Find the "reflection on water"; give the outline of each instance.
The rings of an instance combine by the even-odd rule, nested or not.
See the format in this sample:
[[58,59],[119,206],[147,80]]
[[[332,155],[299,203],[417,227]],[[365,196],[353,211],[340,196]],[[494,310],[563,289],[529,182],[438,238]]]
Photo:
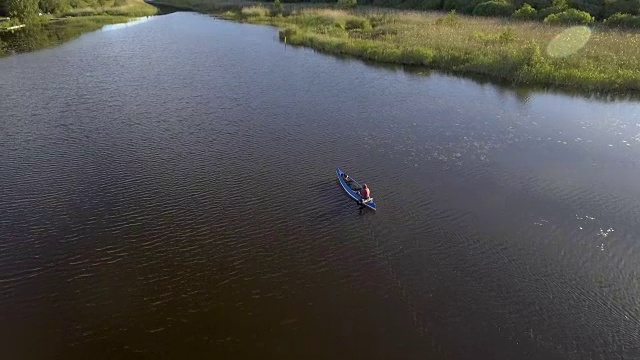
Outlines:
[[0,39],[6,43],[6,50],[9,52],[27,52],[50,46],[57,43],[57,36],[46,30],[42,24],[33,24],[33,25],[25,27],[21,29],[9,32],[0,33]]
[[137,25],[143,23],[147,22],[155,18],[156,17],[150,16],[146,17],[144,17],[133,20],[123,23],[116,24],[106,25],[101,28],[101,31],[110,31],[124,28]]
[[34,23],[18,30],[4,32],[0,32],[0,44],[4,44],[5,51],[11,53],[19,53],[37,50],[61,44],[77,37],[85,33],[100,29],[108,31],[134,26],[149,21],[154,18],[153,16],[140,18],[122,23],[111,24],[120,20],[114,17],[108,17],[100,18],[92,17],[87,19],[77,18],[55,20],[45,23]]

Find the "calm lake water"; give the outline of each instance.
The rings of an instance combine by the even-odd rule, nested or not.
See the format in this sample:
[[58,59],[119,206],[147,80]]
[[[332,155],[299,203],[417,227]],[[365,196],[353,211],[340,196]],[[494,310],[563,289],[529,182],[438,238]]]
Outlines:
[[[176,13],[125,26],[113,26],[52,49],[0,59],[0,339],[4,359],[225,358],[324,359],[640,359],[640,104],[512,90],[439,74],[419,75],[321,55],[309,49],[284,47],[274,28],[239,24],[190,13]],[[359,211],[335,180],[336,166],[370,185],[379,211]]]

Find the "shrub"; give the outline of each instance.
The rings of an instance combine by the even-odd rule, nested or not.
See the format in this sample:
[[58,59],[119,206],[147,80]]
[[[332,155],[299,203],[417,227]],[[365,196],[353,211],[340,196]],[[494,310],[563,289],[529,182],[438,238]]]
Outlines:
[[281,14],[283,9],[283,6],[280,0],[274,0],[273,6],[275,15],[276,14]]
[[507,29],[500,34],[498,38],[499,38],[500,42],[506,43],[514,41],[516,38],[515,34],[512,29],[511,27],[507,27]]
[[381,14],[383,15],[373,15],[369,17],[370,24],[374,27],[385,25],[392,22],[393,18],[389,15],[385,13]]
[[521,8],[515,11],[512,15],[513,18],[520,20],[532,20],[537,18],[537,11],[532,6],[527,3],[525,3]]
[[39,6],[42,11],[46,13],[63,13],[66,11],[70,10],[70,6],[68,0],[40,0]]
[[348,19],[347,19],[345,23],[345,29],[348,30],[358,29],[365,30],[369,30],[372,28],[371,25],[367,19],[359,17],[352,17]]
[[594,18],[587,12],[575,9],[569,9],[560,13],[548,15],[544,20],[544,23],[551,24],[564,24],[581,25],[585,25],[590,24],[594,22]]
[[516,39],[516,37],[512,29],[509,26],[507,29],[499,34],[487,34],[483,32],[474,32],[470,37],[471,39],[480,41],[486,45],[491,45],[489,44],[495,43],[504,44],[512,42]]
[[266,7],[259,5],[258,6],[254,6],[244,7],[241,9],[241,14],[246,17],[265,17],[270,15],[270,11]]
[[297,26],[291,26],[279,31],[279,36],[280,40],[283,40],[287,38],[287,37],[291,38],[293,36],[298,34],[300,30]]
[[640,28],[640,16],[637,16],[629,14],[616,13],[605,20],[604,23],[607,26],[611,27],[630,28]]
[[473,11],[473,15],[478,16],[508,16],[512,14],[514,10],[514,6],[510,3],[505,2],[501,1],[489,1],[478,4]]
[[457,26],[459,22],[459,21],[455,10],[450,11],[446,16],[441,17],[436,20],[436,25]]
[[373,29],[373,31],[371,31],[370,36],[373,39],[380,39],[395,35],[399,32],[396,28],[387,26],[378,26]]
[[545,8],[541,9],[538,13],[538,18],[540,19],[544,19],[550,15],[560,13],[568,9],[568,6],[565,0],[553,0],[552,2],[552,6]]

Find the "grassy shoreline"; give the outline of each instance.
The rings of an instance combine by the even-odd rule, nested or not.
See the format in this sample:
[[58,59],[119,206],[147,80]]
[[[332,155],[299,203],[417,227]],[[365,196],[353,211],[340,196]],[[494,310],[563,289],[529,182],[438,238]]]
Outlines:
[[437,12],[422,12],[363,7],[352,9],[340,9],[330,5],[312,4],[304,6],[289,4],[278,10],[272,6],[240,1],[214,2],[203,0],[163,0],[163,2],[198,11],[214,14],[229,20],[280,27],[280,38],[289,44],[310,47],[325,53],[351,56],[374,62],[417,66],[454,74],[486,77],[499,82],[543,88],[572,90],[585,93],[639,94],[640,90],[640,32],[616,30],[602,27],[581,27],[555,26],[534,22],[520,22],[508,19],[464,16]]
[[93,7],[75,8],[59,14],[38,16],[33,22],[18,30],[0,32],[0,57],[18,53],[33,51],[57,45],[72,40],[85,33],[97,30],[106,25],[128,22],[136,18],[155,15],[159,13],[158,8],[141,0],[114,1],[109,4]]

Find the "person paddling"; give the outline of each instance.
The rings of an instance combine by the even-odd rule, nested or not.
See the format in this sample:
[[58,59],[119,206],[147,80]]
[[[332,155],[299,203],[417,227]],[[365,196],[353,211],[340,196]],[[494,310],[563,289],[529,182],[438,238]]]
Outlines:
[[360,196],[362,197],[363,201],[364,202],[370,199],[370,190],[367,185],[366,183],[364,184],[363,184],[361,189],[360,190]]

